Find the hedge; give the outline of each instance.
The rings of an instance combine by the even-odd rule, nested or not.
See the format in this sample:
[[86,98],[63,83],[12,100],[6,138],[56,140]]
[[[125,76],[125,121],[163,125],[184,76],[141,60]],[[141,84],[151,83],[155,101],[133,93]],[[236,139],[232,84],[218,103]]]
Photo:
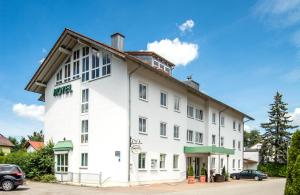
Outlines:
[[286,172],[287,168],[286,164],[273,163],[269,162],[270,163],[260,164],[258,166],[258,170],[263,172],[264,173],[268,174],[268,176],[275,177],[286,177]]

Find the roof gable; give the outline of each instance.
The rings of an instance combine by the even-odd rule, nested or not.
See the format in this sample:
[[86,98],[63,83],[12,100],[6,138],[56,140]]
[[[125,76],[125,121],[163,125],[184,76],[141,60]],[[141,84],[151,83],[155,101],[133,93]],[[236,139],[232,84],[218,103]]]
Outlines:
[[15,145],[11,143],[11,141],[1,134],[0,135],[0,146],[14,147],[13,146]]

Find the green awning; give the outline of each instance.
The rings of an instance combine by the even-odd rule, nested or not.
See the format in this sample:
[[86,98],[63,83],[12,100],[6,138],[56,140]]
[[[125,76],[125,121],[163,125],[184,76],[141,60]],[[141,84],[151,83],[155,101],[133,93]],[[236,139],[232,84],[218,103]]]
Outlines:
[[73,145],[71,140],[65,140],[63,141],[58,141],[57,143],[53,148],[54,151],[68,151],[73,149]]
[[225,154],[230,155],[234,154],[234,149],[230,149],[222,147],[210,146],[201,146],[189,147],[185,146],[184,149],[184,153],[191,154],[201,153],[204,154]]

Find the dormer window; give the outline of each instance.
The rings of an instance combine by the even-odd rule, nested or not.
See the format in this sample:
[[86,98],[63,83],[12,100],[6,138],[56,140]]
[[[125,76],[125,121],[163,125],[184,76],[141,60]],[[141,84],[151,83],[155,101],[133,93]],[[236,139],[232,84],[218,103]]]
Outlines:
[[104,52],[103,56],[103,60],[102,71],[102,76],[105,76],[110,74],[111,72],[111,58],[109,54],[105,54]]
[[88,47],[84,47],[82,50],[83,54],[82,52],[82,81],[84,82],[89,80],[89,54],[88,56],[89,52],[89,48]]
[[56,83],[57,85],[62,83],[62,69],[61,69],[57,72],[56,77]]
[[78,79],[80,77],[79,72],[80,65],[78,64],[80,63],[79,58],[80,50],[77,50],[73,52],[73,79]]

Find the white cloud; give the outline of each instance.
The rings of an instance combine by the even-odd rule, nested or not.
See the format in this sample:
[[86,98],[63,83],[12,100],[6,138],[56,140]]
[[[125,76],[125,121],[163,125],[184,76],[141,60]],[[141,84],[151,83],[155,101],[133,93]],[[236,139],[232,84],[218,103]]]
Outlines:
[[189,19],[191,20],[188,20],[183,23],[179,26],[179,29],[183,32],[188,31],[192,31],[190,30],[194,27],[194,23],[195,24],[193,20]]
[[43,121],[44,115],[44,106],[40,105],[28,105],[20,103],[16,103],[18,104],[14,104],[12,109],[14,113],[18,115],[19,116],[33,119],[41,121]]
[[159,41],[155,41],[147,44],[147,50],[155,52],[164,57],[173,63],[177,65],[181,65],[185,66],[192,61],[198,56],[198,45],[193,43],[183,42],[181,42],[178,38],[173,39],[175,40],[165,39]]
[[293,121],[293,125],[299,125],[300,127],[300,108],[294,108],[296,109],[292,112],[288,114],[290,114],[291,118]]
[[45,57],[44,57],[38,61],[40,62],[38,63],[42,64],[45,59]]

